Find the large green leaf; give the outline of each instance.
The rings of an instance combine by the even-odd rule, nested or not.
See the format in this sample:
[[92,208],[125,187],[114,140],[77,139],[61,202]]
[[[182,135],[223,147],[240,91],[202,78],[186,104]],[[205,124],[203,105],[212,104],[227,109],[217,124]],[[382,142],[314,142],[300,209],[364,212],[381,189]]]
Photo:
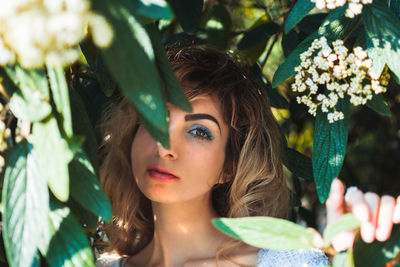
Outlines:
[[294,174],[300,177],[310,180],[314,180],[313,173],[312,162],[311,158],[310,158],[294,149],[290,148],[286,148],[284,155],[284,159],[286,167]]
[[400,252],[400,225],[395,225],[392,230],[392,234],[388,240],[384,242],[380,242],[376,241],[371,244],[364,243],[359,235],[356,236],[355,242],[353,247],[354,251],[354,262],[356,267],[362,267],[366,266],[371,267],[381,267],[398,255]]
[[382,94],[377,94],[379,95],[374,95],[372,99],[367,102],[367,106],[373,110],[383,115],[391,117],[391,112],[389,108],[388,104]]
[[225,218],[213,219],[213,223],[219,230],[232,237],[240,240],[253,246],[262,248],[279,250],[284,249],[303,249],[312,248],[312,241],[314,238],[316,233],[314,233],[301,226],[286,220],[269,217],[246,217],[242,218]]
[[290,12],[285,22],[284,29],[285,33],[287,33],[298,23],[315,7],[315,3],[314,3],[309,0],[298,0]]
[[271,36],[279,31],[280,27],[279,25],[273,22],[269,22],[267,23],[263,23],[247,31],[237,45],[237,46],[239,50],[243,50],[248,49],[256,45],[268,40]]
[[85,137],[85,141],[83,146],[87,155],[88,155],[96,173],[98,173],[99,168],[97,144],[96,136],[91,122],[88,115],[84,104],[81,99],[79,95],[74,89],[70,89],[70,96],[71,108],[73,123],[73,129],[76,134],[80,135]]
[[55,118],[51,117],[45,121],[34,123],[31,138],[32,143],[37,152],[39,165],[43,174],[46,178],[49,186],[54,195],[61,201],[66,201],[69,196],[69,178],[68,165],[71,160],[73,155],[65,139],[61,137],[57,122]]
[[354,229],[360,226],[360,222],[353,214],[349,213],[342,216],[337,220],[334,223],[328,224],[324,231],[323,237],[324,239],[324,246],[327,247],[330,245],[334,237],[343,232],[349,231]]
[[107,197],[101,188],[99,181],[89,160],[84,153],[77,153],[74,158],[70,163],[69,167],[70,177],[70,184],[71,196],[80,204],[85,208],[90,211],[96,215],[101,216],[104,220],[108,222],[111,218],[111,206],[109,201]]
[[146,31],[134,16],[135,10],[132,1],[126,0],[115,0],[111,1],[103,0],[93,2],[94,7],[104,14],[114,27],[114,42],[110,47],[103,51],[104,60],[113,77],[117,82],[122,92],[133,105],[141,117],[145,118],[144,122],[146,127],[155,139],[161,142],[163,146],[169,147],[167,116],[165,101],[158,72],[156,65],[154,52],[152,46],[151,41]]
[[173,15],[172,10],[171,10],[167,1],[151,0],[141,0],[137,1],[133,1],[135,4],[137,13],[143,16],[154,19],[172,19]]
[[169,3],[171,7],[174,12],[177,19],[185,32],[196,32],[200,27],[200,20],[201,14],[203,7],[203,0],[193,0],[189,1],[185,0],[170,0]]
[[3,237],[9,264],[13,267],[19,266],[23,267],[30,266],[34,260],[40,238],[43,238],[44,232],[48,227],[48,223],[47,218],[49,209],[48,204],[49,195],[46,181],[38,167],[36,156],[30,144],[24,139],[15,146],[9,159],[5,173],[4,184],[2,194],[2,202],[4,209],[2,215]]
[[8,75],[18,87],[19,89],[14,92],[10,100],[10,109],[17,118],[33,122],[42,120],[50,114],[52,109],[50,104],[49,95],[48,84],[45,72],[42,70],[26,70],[17,65],[14,67],[7,67],[6,71]]
[[342,252],[336,254],[333,259],[332,267],[354,267],[353,253],[352,249],[349,249],[349,250]]
[[373,60],[373,64],[372,69],[376,75],[380,75],[382,72],[386,63],[396,76],[400,78],[400,21],[392,11],[388,7],[386,1],[376,0],[370,5],[366,5],[362,15],[363,20],[366,33],[367,52],[369,57]]
[[346,35],[353,27],[357,22],[355,19],[349,19],[345,16],[345,12],[346,6],[344,7],[337,8],[330,13],[319,28],[318,31],[312,34],[302,41],[290,54],[282,64],[278,68],[273,77],[272,86],[275,87],[282,83],[288,79],[295,74],[294,68],[300,64],[300,54],[307,50],[313,41],[321,36],[325,36],[328,40],[328,42],[338,39],[343,39]]
[[345,156],[348,133],[348,125],[350,113],[349,112],[349,102],[348,97],[344,99],[339,99],[336,108],[338,111],[342,111],[344,115],[344,120],[340,120],[332,123],[329,123],[327,119],[327,114],[318,109],[317,113],[313,138],[313,151],[312,158],[314,177],[319,200],[323,203],[328,197],[332,180],[339,175]]
[[49,218],[52,237],[51,241],[47,247],[41,247],[40,250],[45,257],[48,263],[52,267],[76,267],[80,266],[91,267],[95,267],[93,254],[85,234],[76,220],[72,215],[68,207],[64,207],[52,201],[50,204],[51,211],[48,218]]
[[166,94],[168,102],[181,109],[185,111],[191,112],[192,110],[191,106],[184,93],[178,80],[175,75],[167,58],[163,44],[161,35],[158,30],[155,24],[149,24],[145,27],[151,39],[155,54],[157,65],[162,81],[164,82]]
[[207,36],[207,43],[217,48],[222,50],[226,49],[230,40],[231,36],[232,20],[229,12],[225,6],[221,4],[218,4],[213,6],[210,12],[206,21],[205,28]]
[[63,68],[60,66],[55,67],[48,67],[47,70],[49,78],[53,99],[56,105],[57,112],[61,115],[62,119],[64,133],[70,138],[73,134],[72,125],[71,112],[69,95],[67,82],[66,82]]

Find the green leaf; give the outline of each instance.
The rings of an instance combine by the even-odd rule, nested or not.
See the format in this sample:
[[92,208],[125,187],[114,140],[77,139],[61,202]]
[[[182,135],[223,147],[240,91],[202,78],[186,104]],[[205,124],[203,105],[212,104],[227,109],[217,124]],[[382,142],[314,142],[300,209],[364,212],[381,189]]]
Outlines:
[[203,0],[193,0],[189,1],[185,0],[170,0],[169,3],[171,7],[174,12],[177,19],[180,24],[185,32],[196,32],[200,27],[200,19],[203,7]]
[[96,215],[101,216],[107,223],[111,218],[111,205],[107,197],[104,193],[102,189],[98,179],[90,162],[86,155],[82,153],[78,153],[72,161],[71,161],[69,166],[71,195],[75,200],[85,208],[90,211]]
[[318,31],[312,34],[305,39],[293,50],[282,64],[278,68],[274,75],[272,83],[272,87],[275,87],[282,83],[288,79],[295,74],[295,69],[300,63],[300,54],[306,51],[309,47],[313,41],[321,36],[325,36],[328,40],[328,42],[338,39],[343,39],[347,33],[351,30],[357,21],[349,19],[345,16],[345,11],[346,7],[340,7],[332,11],[327,17],[319,28]]
[[324,246],[327,247],[330,245],[334,237],[343,232],[353,230],[360,226],[360,221],[356,218],[355,218],[353,214],[349,213],[348,213],[342,216],[341,217],[333,223],[330,224],[325,228],[323,236],[324,240]]
[[97,148],[98,148],[96,136],[93,127],[86,110],[85,106],[80,97],[78,93],[73,89],[71,89],[70,92],[71,109],[71,113],[73,121],[73,131],[78,135],[85,136],[85,141],[83,146],[94,168],[96,173],[98,173],[99,167],[98,156],[98,152]]
[[172,11],[169,6],[168,2],[164,1],[154,0],[141,0],[133,2],[136,4],[136,9],[137,13],[143,16],[154,19],[166,19],[168,20],[173,18],[173,14]]
[[229,12],[225,6],[221,4],[218,4],[213,6],[207,18],[205,28],[207,36],[207,43],[222,50],[226,49],[230,40],[231,36],[232,20]]
[[376,0],[372,4],[364,6],[366,7],[362,14],[366,33],[367,52],[369,57],[372,59],[373,63],[372,69],[375,74],[379,76],[383,70],[386,63],[391,71],[398,77],[400,77],[400,28],[399,30],[400,21],[387,6],[387,1]]
[[385,265],[389,261],[396,257],[400,251],[400,225],[394,225],[391,236],[388,240],[384,242],[380,242],[376,241],[371,244],[364,243],[359,235],[357,235],[353,246],[354,252],[354,262],[356,267],[362,266],[375,267],[381,267]]
[[321,203],[325,202],[330,192],[330,186],[333,179],[338,176],[344,160],[346,149],[348,133],[348,125],[350,113],[349,112],[349,102],[348,97],[344,99],[339,99],[336,109],[343,112],[344,116],[344,120],[340,120],[332,123],[329,123],[327,119],[327,113],[322,112],[319,108],[317,112],[313,141],[313,150],[312,159],[314,176],[317,192]]
[[162,81],[164,82],[166,94],[168,102],[181,109],[188,112],[192,112],[192,108],[184,93],[178,80],[173,71],[169,62],[162,42],[162,38],[155,24],[149,24],[145,26],[145,27],[151,39],[155,54],[157,65]]
[[372,99],[367,102],[367,106],[373,110],[385,116],[391,117],[391,115],[392,115],[387,102],[382,94],[376,94],[378,95],[374,95]]
[[41,248],[41,252],[45,257],[48,263],[52,267],[60,267],[58,266],[69,267],[81,266],[90,267],[95,267],[93,254],[85,234],[76,220],[72,215],[68,207],[62,207],[61,205],[54,202],[50,202],[51,211],[49,215],[49,219],[51,227],[52,239],[49,245],[45,250]]
[[48,227],[47,215],[49,210],[48,203],[49,196],[46,181],[41,174],[36,161],[36,156],[30,144],[24,139],[15,146],[9,159],[5,173],[4,184],[2,192],[2,203],[4,206],[4,212],[2,213],[3,237],[7,256],[10,266],[30,266],[34,260],[38,244],[40,239]]
[[391,9],[399,19],[400,17],[400,1],[398,0],[391,0],[390,2],[389,0],[389,5]]
[[230,236],[253,246],[262,248],[279,250],[284,249],[303,249],[312,248],[312,241],[314,238],[316,233],[314,233],[301,226],[286,220],[269,217],[244,217],[242,218],[223,218],[213,219],[213,224],[221,231]]
[[352,249],[346,250],[348,251],[338,253],[334,256],[333,261],[332,267],[354,267],[353,252],[353,250]]
[[280,27],[278,24],[271,22],[267,22],[269,23],[263,23],[247,31],[237,45],[237,46],[239,50],[243,50],[248,49],[256,45],[266,41],[274,34],[275,34],[279,31]]
[[50,114],[52,109],[50,104],[48,86],[46,75],[43,70],[25,70],[17,65],[14,67],[7,67],[6,72],[12,79],[19,89],[14,92],[10,100],[10,109],[17,118],[33,122],[39,121],[45,118]]
[[37,152],[39,165],[43,174],[46,178],[49,186],[54,195],[61,201],[66,201],[69,196],[69,178],[68,165],[71,160],[73,155],[66,141],[61,137],[57,122],[55,118],[51,117],[45,121],[35,123],[33,126],[32,134],[30,139],[34,147]]
[[164,95],[162,90],[151,41],[146,31],[134,16],[134,9],[132,1],[128,0],[116,0],[112,1],[100,0],[93,3],[94,7],[100,10],[112,24],[114,27],[114,42],[110,47],[103,51],[104,60],[113,77],[118,84],[122,92],[133,105],[138,113],[143,118],[146,127],[154,138],[161,142],[164,147],[169,147],[167,114]]
[[315,3],[314,3],[309,0],[298,0],[290,12],[285,22],[284,29],[286,35],[297,23],[298,23],[315,7]]
[[56,105],[57,112],[62,116],[63,130],[67,137],[72,137],[73,133],[72,126],[71,111],[69,98],[68,87],[65,77],[63,69],[60,65],[56,67],[47,67],[47,72],[48,72],[51,89],[54,101]]
[[310,180],[314,180],[312,164],[312,160],[308,157],[292,148],[287,148],[285,151],[284,158],[285,164],[288,169],[294,174],[300,177]]

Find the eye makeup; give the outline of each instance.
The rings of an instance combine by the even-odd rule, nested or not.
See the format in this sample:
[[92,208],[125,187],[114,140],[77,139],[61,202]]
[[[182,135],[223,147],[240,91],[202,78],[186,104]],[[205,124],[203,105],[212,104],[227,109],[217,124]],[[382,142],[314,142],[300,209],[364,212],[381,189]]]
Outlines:
[[191,136],[198,139],[207,141],[211,141],[215,138],[214,137],[211,133],[206,127],[199,125],[194,125],[189,128],[188,133]]

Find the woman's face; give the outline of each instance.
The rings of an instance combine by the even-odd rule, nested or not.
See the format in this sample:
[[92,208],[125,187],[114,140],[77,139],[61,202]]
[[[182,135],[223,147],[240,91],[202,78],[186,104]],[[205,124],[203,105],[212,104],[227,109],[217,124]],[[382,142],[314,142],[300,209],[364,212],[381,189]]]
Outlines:
[[188,113],[168,104],[169,121],[170,149],[166,149],[156,142],[141,124],[131,145],[131,163],[137,185],[147,198],[153,201],[167,203],[172,203],[204,197],[208,198],[213,186],[221,181],[222,171],[225,158],[225,151],[228,135],[228,126],[224,123],[217,97],[199,96],[192,100],[193,113]]

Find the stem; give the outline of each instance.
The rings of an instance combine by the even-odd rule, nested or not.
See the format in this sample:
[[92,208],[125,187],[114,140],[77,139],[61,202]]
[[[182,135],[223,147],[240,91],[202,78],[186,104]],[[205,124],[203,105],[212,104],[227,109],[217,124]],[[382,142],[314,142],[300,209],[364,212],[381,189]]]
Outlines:
[[261,70],[263,69],[272,51],[273,46],[274,46],[276,41],[277,41],[278,34],[275,34],[273,38],[274,38],[271,45],[270,45],[266,54],[261,64]]

